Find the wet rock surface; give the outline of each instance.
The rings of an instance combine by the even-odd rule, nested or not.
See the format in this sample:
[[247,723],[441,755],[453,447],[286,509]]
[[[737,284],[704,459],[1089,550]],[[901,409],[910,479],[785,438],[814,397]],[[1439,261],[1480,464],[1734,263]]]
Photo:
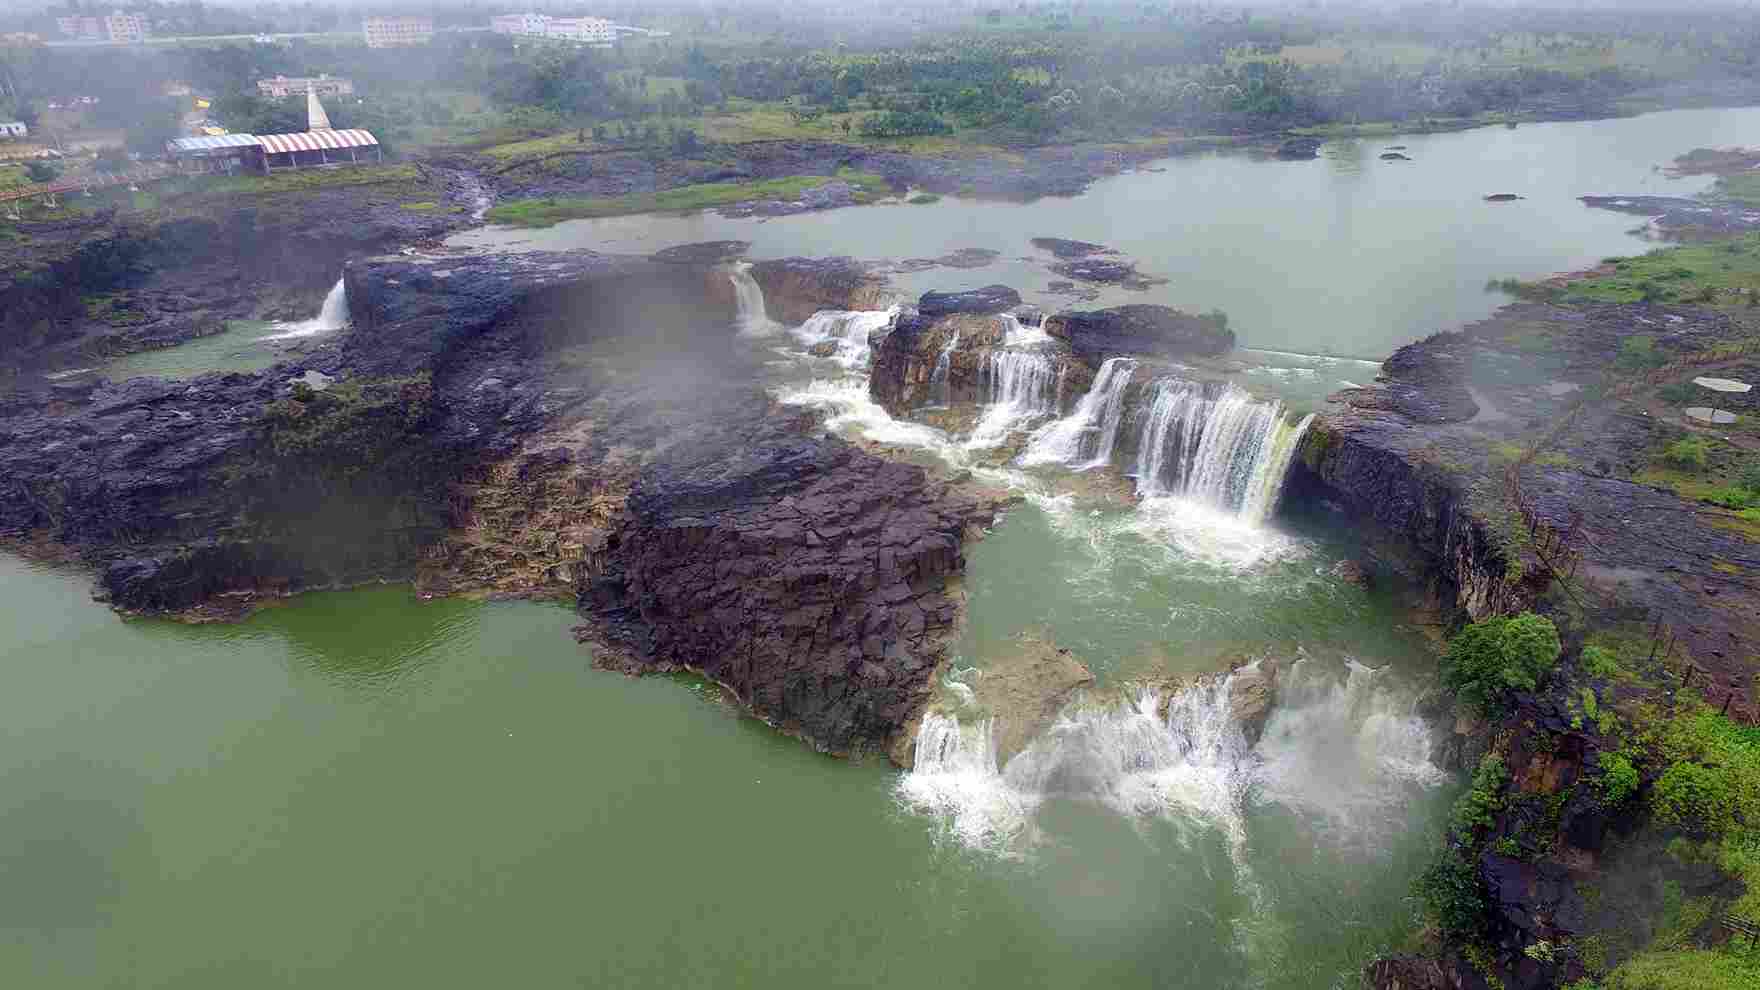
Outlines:
[[980,288],[949,292],[931,291],[924,293],[919,300],[917,308],[920,315],[927,317],[936,317],[954,314],[992,314],[1004,312],[1020,305],[1022,301],[1019,292],[1008,286],[994,284]]
[[883,750],[928,698],[929,680],[960,611],[944,582],[963,568],[962,544],[967,528],[989,523],[995,503],[953,492],[918,467],[887,462],[838,439],[772,434],[730,448],[722,436],[678,446],[645,469],[629,497],[629,520],[619,532],[610,567],[594,582],[587,601],[606,629],[602,637],[625,669],[693,668],[723,684],[769,721],[833,753]]
[[1646,217],[1654,228],[1665,235],[1678,236],[1723,236],[1741,234],[1760,229],[1760,210],[1729,203],[1717,203],[1687,198],[1651,196],[1581,196],[1580,200],[1585,206]]
[[650,256],[653,260],[667,263],[697,265],[711,265],[732,261],[744,255],[752,247],[749,241],[725,240],[676,245],[661,249]]
[[[218,332],[226,319],[299,319],[313,314],[349,259],[369,256],[405,244],[430,242],[470,223],[467,185],[459,171],[431,166],[421,179],[196,203],[157,219],[103,212],[89,219],[19,223],[20,239],[0,244],[0,370],[46,371],[91,365],[113,356],[170,345]],[[401,205],[413,199],[441,202],[443,209],[411,212]]]
[[1080,282],[1104,285],[1115,285],[1128,289],[1140,291],[1159,284],[1165,284],[1166,279],[1141,273],[1137,270],[1135,263],[1105,258],[1088,257],[1054,263],[1050,267],[1052,272]]
[[1067,649],[1061,649],[1045,635],[1024,632],[999,655],[988,660],[972,686],[974,703],[995,719],[992,738],[999,767],[1045,732],[1077,691],[1095,684],[1094,676],[1084,663]]
[[786,323],[799,324],[820,309],[855,310],[883,309],[890,295],[883,278],[864,263],[848,257],[814,258],[795,257],[754,262],[749,273],[763,290],[771,316]]
[[1186,355],[1219,355],[1233,348],[1235,336],[1214,318],[1192,315],[1161,305],[1134,304],[1109,309],[1063,313],[1047,318],[1045,325],[1048,335],[1067,342],[1078,357],[1096,368],[1106,357],[1129,354],[1166,357]]
[[1082,258],[1098,254],[1116,254],[1115,250],[1100,244],[1082,241],[1051,237],[1035,237],[1030,240],[1033,247],[1050,253],[1060,259],[1066,260]]
[[[1395,352],[1375,387],[1342,391],[1309,432],[1285,492],[1292,504],[1338,504],[1371,541],[1377,563],[1434,586],[1446,607],[1477,617],[1534,606],[1558,567],[1570,573],[1578,595],[1616,612],[1649,618],[1677,631],[1679,646],[1707,676],[1703,691],[1717,699],[1733,696],[1732,713],[1748,712],[1741,644],[1760,636],[1760,552],[1723,508],[1634,481],[1661,448],[1687,432],[1632,401],[1582,401],[1594,393],[1630,335],[1644,332],[1665,360],[1691,362],[1739,332],[1725,312],[1641,303],[1570,306],[1519,302],[1462,331],[1439,334]],[[1546,446],[1520,469],[1513,494],[1507,469],[1541,436]],[[1544,561],[1533,547],[1568,546]],[[1675,376],[1688,379],[1698,372],[1688,363]]]

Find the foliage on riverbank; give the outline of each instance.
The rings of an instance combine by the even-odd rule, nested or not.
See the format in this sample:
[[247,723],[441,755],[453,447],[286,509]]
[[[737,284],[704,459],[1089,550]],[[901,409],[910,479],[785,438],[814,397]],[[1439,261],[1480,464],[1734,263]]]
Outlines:
[[742,183],[702,183],[649,193],[601,198],[551,198],[513,201],[496,206],[487,213],[489,222],[539,228],[567,220],[656,212],[686,212],[761,200],[797,201],[809,190],[837,180],[851,185],[855,203],[871,202],[889,193],[884,179],[876,175],[843,170],[834,177],[805,175]]
[[1760,235],[1748,235],[1717,243],[1698,244],[1661,248],[1640,256],[1607,258],[1599,267],[1574,278],[1531,281],[1503,279],[1488,286],[1522,298],[1548,302],[1679,303],[1760,308]]

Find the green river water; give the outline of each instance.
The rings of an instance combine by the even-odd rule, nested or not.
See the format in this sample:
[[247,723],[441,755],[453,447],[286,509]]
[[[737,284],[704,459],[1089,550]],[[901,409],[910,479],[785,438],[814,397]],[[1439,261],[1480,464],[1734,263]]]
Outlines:
[[[309,595],[231,626],[120,619],[89,598],[90,576],[0,557],[0,986],[37,988],[886,986],[1353,987],[1359,966],[1411,930],[1408,889],[1456,787],[1430,766],[1410,700],[1433,676],[1429,649],[1402,612],[1400,588],[1357,589],[1330,574],[1354,546],[1313,506],[1269,526],[1186,511],[1108,508],[1056,496],[1054,474],[968,553],[969,622],[957,663],[981,669],[1023,629],[1046,629],[1112,686],[1135,674],[1206,671],[1236,656],[1304,657],[1254,752],[1231,752],[1202,705],[1168,725],[1120,708],[1081,712],[1000,774],[952,761],[916,773],[828,759],[729,707],[715,687],[687,678],[632,679],[592,670],[568,609],[532,603],[420,602],[404,587]],[[706,217],[600,220],[538,232],[473,232],[459,243],[620,250],[728,236],[755,241],[754,255],[928,256],[971,245],[1007,250],[996,267],[901,278],[907,288],[1045,279],[1040,263],[1020,261],[1026,236],[1057,235],[1108,242],[1174,282],[1141,298],[1227,309],[1251,347],[1378,356],[1400,343],[1490,311],[1486,277],[1552,271],[1639,249],[1633,218],[1581,209],[1578,193],[1690,193],[1649,167],[1693,146],[1737,143],[1760,127],[1760,111],[1700,111],[1402,139],[1417,162],[1381,164],[1363,143],[1329,145],[1321,163],[1260,162],[1233,155],[1180,159],[1101,183],[1081,199],[1015,206],[946,200],[934,207],[876,207],[759,223]],[[1234,375],[1301,404],[1374,367],[1241,353]],[[204,366],[194,352],[158,354],[155,369],[183,373]],[[1216,737],[1170,764],[1156,749]],[[1531,199],[1492,207],[1478,196],[1501,190]]]

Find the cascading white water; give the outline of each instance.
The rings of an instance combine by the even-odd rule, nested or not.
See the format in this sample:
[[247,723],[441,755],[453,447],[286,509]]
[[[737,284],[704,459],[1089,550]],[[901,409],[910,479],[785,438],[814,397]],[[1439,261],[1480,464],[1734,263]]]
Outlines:
[[1042,428],[1033,438],[1020,460],[1023,465],[1063,463],[1075,470],[1082,470],[1110,463],[1123,411],[1123,393],[1138,365],[1134,358],[1110,358],[1103,363],[1089,391],[1070,414]]
[[937,363],[931,374],[930,386],[939,386],[941,392],[940,401],[945,405],[951,401],[951,384],[950,379],[951,357],[958,346],[961,333],[956,329],[940,353]]
[[1244,886],[1255,887],[1245,869],[1247,811],[1254,801],[1268,801],[1298,813],[1340,844],[1375,843],[1401,828],[1401,810],[1415,789],[1436,786],[1446,775],[1428,762],[1429,734],[1424,722],[1412,714],[1411,695],[1380,688],[1378,671],[1348,661],[1345,677],[1313,660],[1300,660],[1282,673],[1279,700],[1257,745],[1249,747],[1233,713],[1233,689],[1239,673],[1203,679],[1165,699],[1150,689],[1114,707],[1090,707],[1079,701],[1003,767],[997,767],[993,718],[963,725],[956,716],[931,713],[920,725],[913,768],[897,785],[905,804],[937,816],[965,843],[1015,853],[1038,808],[1049,798],[1092,801],[1127,817],[1163,816],[1213,827],[1225,838]]
[[866,368],[871,358],[870,337],[876,332],[888,328],[899,312],[896,306],[884,311],[851,311],[823,310],[815,313],[793,333],[808,347],[828,342],[835,342],[835,350],[831,357],[847,369],[856,370]]
[[1151,399],[1142,417],[1136,469],[1139,495],[1181,495],[1218,509],[1233,512],[1250,521],[1259,522],[1272,511],[1298,441],[1312,419],[1311,415],[1292,426],[1286,420],[1281,402],[1260,400],[1232,384],[1218,387],[1164,377],[1151,384]]
[[301,338],[334,331],[346,326],[349,319],[348,304],[344,279],[339,278],[326,295],[318,315],[312,319],[286,324],[281,332],[267,336],[263,339],[275,340]]
[[973,449],[993,447],[1005,440],[1011,431],[1052,413],[1059,368],[1046,355],[1032,351],[994,350],[986,356],[983,373],[989,387],[988,406],[966,442],[967,447]]
[[735,291],[736,311],[736,326],[741,334],[747,336],[768,336],[781,329],[781,325],[769,318],[762,289],[750,272],[750,265],[742,262],[728,269],[728,274]]

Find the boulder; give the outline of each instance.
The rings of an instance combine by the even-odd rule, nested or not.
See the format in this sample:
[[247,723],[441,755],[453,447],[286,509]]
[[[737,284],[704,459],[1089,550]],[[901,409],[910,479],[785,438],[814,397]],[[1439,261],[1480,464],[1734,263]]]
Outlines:
[[1411,161],[1412,159],[1405,155],[1398,152],[1385,152],[1378,157],[1384,161]]
[[1276,151],[1277,157],[1288,160],[1310,160],[1318,157],[1318,150],[1323,143],[1321,139],[1309,137],[1292,137],[1281,143]]
[[712,265],[731,261],[745,254],[750,248],[750,242],[735,240],[724,240],[675,245],[664,248],[650,256],[653,261],[672,264]]
[[1031,239],[1031,243],[1034,247],[1048,252],[1060,259],[1075,259],[1097,254],[1116,254],[1115,250],[1100,244],[1077,240],[1049,237],[1036,237]]
[[973,686],[975,703],[995,718],[992,737],[999,767],[1005,764],[1045,731],[1077,690],[1093,685],[1095,678],[1088,668],[1068,650],[1059,648],[1047,638],[1031,633],[1018,635],[1012,647],[983,666],[982,673]]
[[1135,354],[1165,357],[1196,355],[1215,356],[1234,348],[1235,336],[1226,326],[1226,320],[1211,315],[1197,316],[1156,304],[1133,304],[1103,310],[1071,312],[1048,317],[1045,322],[1047,333],[1068,343],[1079,358],[1096,368],[1106,357]]
[[764,291],[768,312],[785,323],[798,325],[820,309],[861,310],[885,308],[887,293],[884,281],[864,263],[848,257],[812,258],[793,257],[753,262],[748,272]]
[[1483,197],[1484,201],[1489,202],[1506,202],[1515,201],[1523,199],[1521,196],[1513,193],[1493,193]]
[[930,291],[923,294],[918,302],[918,311],[922,316],[931,317],[960,313],[977,314],[991,314],[1000,313],[1019,305],[1022,301],[1018,292],[1012,288],[997,283],[980,288],[950,292]]
[[1054,273],[1082,282],[1109,285],[1118,285],[1126,288],[1140,290],[1158,284],[1165,283],[1165,279],[1146,275],[1138,271],[1134,263],[1103,258],[1079,258],[1079,259],[1055,263],[1050,267]]
[[1229,698],[1232,715],[1249,744],[1256,743],[1260,737],[1276,700],[1277,684],[1280,668],[1276,660],[1267,658],[1238,668],[1233,672]]

